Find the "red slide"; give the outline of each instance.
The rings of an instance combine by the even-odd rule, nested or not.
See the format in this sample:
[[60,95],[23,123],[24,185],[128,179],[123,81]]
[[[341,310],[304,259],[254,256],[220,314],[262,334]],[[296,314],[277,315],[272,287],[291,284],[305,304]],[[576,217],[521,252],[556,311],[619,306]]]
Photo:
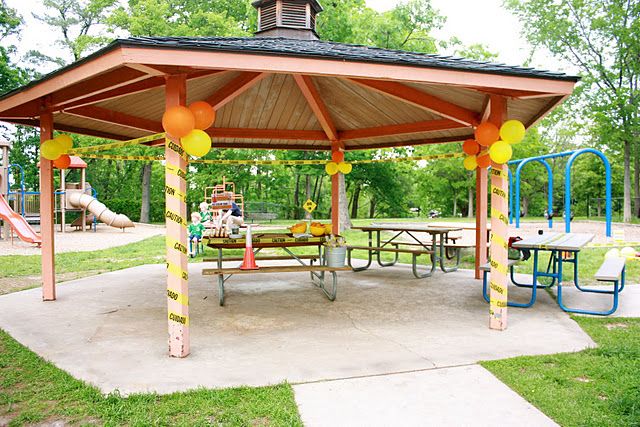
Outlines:
[[20,239],[26,242],[40,245],[42,241],[41,236],[37,234],[24,218],[11,209],[9,205],[2,195],[0,195],[0,219],[7,221],[17,233]]

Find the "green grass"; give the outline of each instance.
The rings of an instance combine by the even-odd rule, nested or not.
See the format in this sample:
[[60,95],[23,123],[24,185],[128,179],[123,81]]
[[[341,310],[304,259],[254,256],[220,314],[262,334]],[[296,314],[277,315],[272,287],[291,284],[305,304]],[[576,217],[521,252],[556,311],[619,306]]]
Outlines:
[[576,322],[597,342],[598,347],[580,352],[531,357],[522,357],[481,363],[492,373],[562,426],[640,426],[640,319],[593,318],[575,317]]
[[140,394],[123,397],[116,393],[104,397],[97,389],[78,380],[42,359],[0,330],[0,424],[4,425],[10,419],[9,426],[16,426],[60,420],[64,422],[77,424],[122,425],[144,425],[207,426],[211,425],[254,426],[268,425],[281,426],[301,425],[291,387],[287,384],[260,388],[239,388],[215,390],[199,390],[168,395]]

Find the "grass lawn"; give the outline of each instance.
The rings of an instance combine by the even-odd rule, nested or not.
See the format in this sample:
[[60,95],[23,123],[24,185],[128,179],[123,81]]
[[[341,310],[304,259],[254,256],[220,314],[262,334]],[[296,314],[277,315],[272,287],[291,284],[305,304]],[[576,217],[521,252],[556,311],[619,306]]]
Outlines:
[[0,425],[16,426],[59,421],[81,425],[91,424],[106,425],[148,425],[203,426],[217,425],[250,426],[292,426],[301,425],[291,387],[287,384],[260,388],[240,388],[216,390],[199,390],[168,395],[138,394],[125,397],[115,394],[104,396],[95,388],[76,379],[42,359],[15,341],[7,334],[0,330]]
[[523,357],[481,363],[492,373],[562,426],[640,426],[640,319],[597,318],[575,317],[576,322],[598,343],[598,348],[590,349],[575,353],[568,353],[545,356]]

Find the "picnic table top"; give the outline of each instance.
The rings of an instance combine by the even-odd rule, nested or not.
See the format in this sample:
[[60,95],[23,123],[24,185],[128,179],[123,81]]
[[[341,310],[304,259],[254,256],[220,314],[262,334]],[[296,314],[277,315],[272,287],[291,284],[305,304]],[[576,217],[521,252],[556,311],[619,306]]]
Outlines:
[[513,243],[512,246],[518,249],[531,249],[554,250],[578,251],[594,239],[595,235],[591,233],[568,233],[546,232],[542,234],[526,236],[523,240]]
[[[253,248],[272,248],[285,247],[308,246],[321,246],[326,240],[326,236],[316,237],[295,237],[290,233],[253,233],[252,238],[252,244]],[[209,237],[205,236],[202,240],[205,245],[214,248],[230,249],[239,248],[244,248],[246,242],[244,237],[235,239],[226,237]]]
[[371,231],[394,231],[417,232],[425,232],[431,234],[445,234],[452,231],[460,231],[463,229],[459,227],[451,227],[443,226],[435,227],[431,225],[421,226],[413,224],[391,223],[393,224],[373,224],[366,226],[353,226],[352,230]]

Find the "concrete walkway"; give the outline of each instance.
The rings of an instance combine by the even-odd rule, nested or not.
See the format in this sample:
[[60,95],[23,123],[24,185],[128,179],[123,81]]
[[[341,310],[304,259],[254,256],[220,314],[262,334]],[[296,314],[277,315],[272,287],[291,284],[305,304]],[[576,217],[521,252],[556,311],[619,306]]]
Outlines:
[[[488,307],[481,297],[480,282],[473,280],[471,271],[442,274],[420,280],[414,279],[408,266],[376,268],[360,273],[341,273],[337,301],[329,302],[319,290],[311,285],[308,274],[288,274],[233,277],[228,283],[227,305],[220,308],[212,278],[200,276],[203,264],[191,264],[190,269],[190,311],[192,354],[186,359],[167,358],[166,273],[164,265],[147,265],[73,281],[59,286],[57,302],[42,303],[39,288],[0,296],[0,327],[34,351],[76,377],[94,384],[106,393],[117,389],[124,393],[151,391],[164,393],[201,387],[214,388],[245,385],[258,386],[288,381],[298,383],[397,373],[470,364],[483,360],[529,355],[577,351],[595,344],[544,292],[534,309],[509,309],[509,330],[502,332],[488,330]],[[515,298],[525,298],[527,290],[515,289],[509,294]]]
[[497,379],[489,372],[478,365],[465,366],[409,373],[305,384],[294,386],[295,396],[303,423],[308,427],[367,426],[488,426],[555,426],[554,422]]

